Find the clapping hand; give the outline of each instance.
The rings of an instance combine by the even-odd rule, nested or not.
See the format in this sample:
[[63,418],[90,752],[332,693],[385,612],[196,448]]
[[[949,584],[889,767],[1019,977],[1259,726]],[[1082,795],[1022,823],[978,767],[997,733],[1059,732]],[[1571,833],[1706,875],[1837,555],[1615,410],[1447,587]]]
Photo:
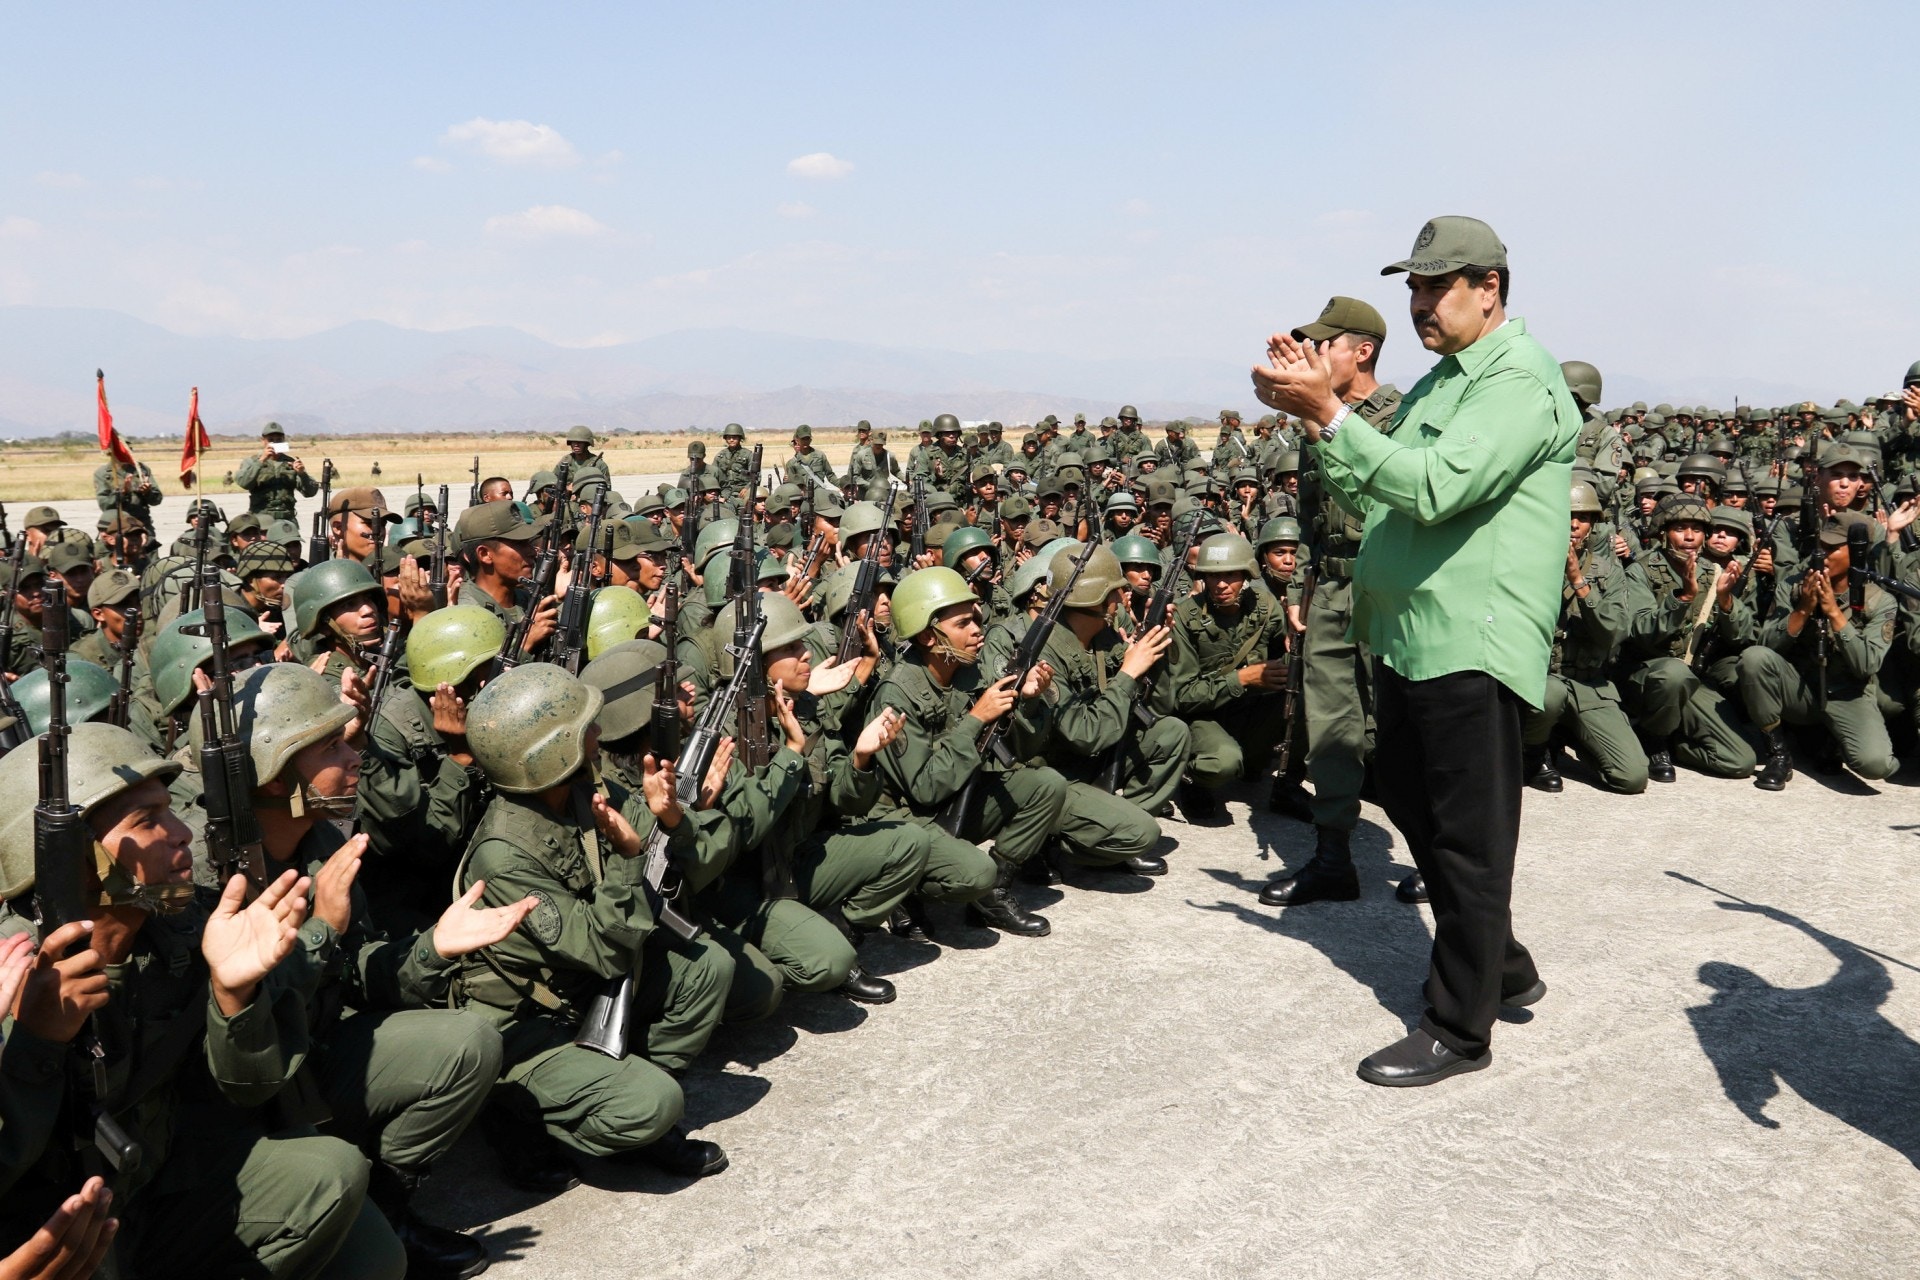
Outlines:
[[231,1018],[250,1003],[260,980],[293,951],[306,916],[310,880],[289,869],[259,894],[252,903],[241,906],[248,882],[238,874],[229,879],[215,908],[202,930],[201,951],[208,965],[212,991],[222,1013]]
[[494,908],[475,908],[485,888],[485,880],[478,880],[441,915],[431,933],[434,950],[444,959],[450,960],[498,943],[508,936],[538,903],[538,895],[529,895],[514,903]]

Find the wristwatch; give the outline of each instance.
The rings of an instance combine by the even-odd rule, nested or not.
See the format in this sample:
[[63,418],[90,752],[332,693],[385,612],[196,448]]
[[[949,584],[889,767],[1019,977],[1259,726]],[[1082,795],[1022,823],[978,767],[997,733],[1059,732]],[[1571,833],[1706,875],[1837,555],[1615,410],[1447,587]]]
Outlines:
[[1333,439],[1349,414],[1351,409],[1344,404],[1328,423],[1322,426],[1319,431],[1319,441],[1323,444]]

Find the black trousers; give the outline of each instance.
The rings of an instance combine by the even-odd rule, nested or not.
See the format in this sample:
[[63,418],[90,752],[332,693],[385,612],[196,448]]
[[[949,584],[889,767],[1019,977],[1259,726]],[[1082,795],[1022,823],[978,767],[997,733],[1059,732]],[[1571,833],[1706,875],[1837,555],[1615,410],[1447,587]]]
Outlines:
[[1475,1058],[1487,1050],[1501,996],[1520,993],[1539,979],[1530,954],[1512,937],[1510,900],[1521,812],[1522,777],[1521,700],[1500,682],[1482,671],[1461,672],[1423,681],[1408,681],[1377,659],[1375,778],[1383,806],[1404,840],[1427,885],[1436,930],[1420,1028],[1453,1051]]

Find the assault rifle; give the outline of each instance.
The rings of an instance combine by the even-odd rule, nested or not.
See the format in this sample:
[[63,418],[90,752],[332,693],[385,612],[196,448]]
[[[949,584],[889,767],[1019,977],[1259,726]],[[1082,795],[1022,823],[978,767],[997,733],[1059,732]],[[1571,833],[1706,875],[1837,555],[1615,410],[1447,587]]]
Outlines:
[[197,695],[203,738],[200,754],[208,861],[221,885],[237,874],[245,875],[251,893],[257,894],[267,883],[262,834],[251,803],[256,781],[248,742],[235,730],[233,678],[227,654],[228,636],[224,602],[217,568],[209,567],[200,595],[204,621],[195,633],[207,638],[211,651],[208,661],[209,687]]
[[448,486],[442,484],[439,488],[440,507],[434,526],[434,541],[430,564],[429,587],[434,610],[448,606],[448,537],[447,520],[445,512],[448,501]]
[[469,498],[469,506],[476,506],[481,505],[480,487],[480,461],[479,456],[475,454],[471,469],[472,481]]
[[[1203,521],[1204,511],[1195,511],[1174,540],[1174,554],[1169,563],[1171,567],[1161,575],[1143,613],[1140,626],[1142,631],[1161,625],[1170,625],[1170,611],[1175,603],[1174,596],[1180,577],[1179,568],[1183,567]],[[1152,697],[1161,663],[1156,661],[1156,665],[1136,682],[1137,692],[1131,704],[1131,726],[1141,732],[1152,729],[1160,718],[1148,705]],[[1127,732],[1112,749],[1102,774],[1101,786],[1108,791],[1118,791],[1124,756],[1133,732]]]
[[753,521],[742,518],[731,554],[729,593],[734,600],[734,650],[747,651],[750,656],[736,660],[746,667],[745,684],[737,709],[736,749],[749,771],[764,767],[772,757],[767,707],[768,688],[759,656],[759,638],[764,632],[764,616],[760,608]]
[[910,538],[909,562],[905,570],[910,571],[917,566],[920,558],[925,552],[926,527],[929,514],[927,505],[924,474],[916,474],[911,478],[912,491],[912,528]]
[[520,580],[517,585],[528,591],[528,600],[521,617],[509,630],[500,660],[502,669],[509,669],[533,658],[528,650],[529,636],[537,613],[551,591],[558,570],[560,526],[557,517],[543,535],[542,544],[530,576]]
[[607,506],[607,494],[604,487],[597,497],[587,525],[584,549],[576,548],[571,578],[560,608],[553,651],[553,662],[576,676],[585,660],[587,626],[591,612],[593,559],[598,550],[599,531]]
[[[34,810],[34,889],[42,940],[65,924],[90,917],[85,891],[87,869],[92,866],[94,841],[81,810],[71,803],[69,784],[69,727],[66,707],[68,618],[65,584],[50,574],[43,585],[43,628],[42,665],[47,677],[48,727],[39,744],[39,798]],[[94,1152],[116,1170],[132,1174],[142,1162],[142,1148],[121,1128],[101,1102],[109,1094],[106,1054],[100,1039],[102,1024],[97,1013],[73,1044],[67,1059],[74,1149],[85,1153],[82,1163],[97,1169]]]
[[[1004,741],[1005,732],[1017,711],[1017,700],[1033,668],[1041,661],[1042,654],[1073,586],[1100,543],[1089,539],[1073,561],[1065,582],[1050,584],[1048,599],[1017,644],[996,681],[1012,677],[1016,706],[989,724],[977,743],[977,752],[984,762],[989,756],[1006,767],[1016,762]],[[975,770],[936,821],[946,833],[959,839],[976,814],[980,769]]]
[[666,651],[658,671],[652,717],[650,742],[656,757],[677,756],[680,750],[681,730],[678,708],[679,684],[676,647],[680,604],[680,590],[676,565],[669,564],[665,578],[660,640]]
[[[21,577],[26,546],[24,536],[13,540],[9,548],[10,569],[4,604],[0,606],[0,665],[11,661],[14,634],[16,629],[15,612],[16,587]],[[31,737],[25,714],[13,696],[10,684],[0,678],[0,716],[11,717],[13,723],[0,732],[0,753],[24,745]]]
[[[381,643],[368,681],[369,689],[369,722],[378,715],[388,690],[397,664],[400,645],[400,623],[397,618],[386,624]],[[369,727],[369,745],[371,740]]]
[[307,557],[309,565],[319,564],[331,558],[329,522],[329,511],[331,485],[336,469],[329,458],[323,458],[320,508],[312,518]]
[[[1290,768],[1293,720],[1303,692],[1306,661],[1305,632],[1293,633],[1289,627],[1288,638],[1290,647],[1286,685],[1282,699],[1282,714],[1285,730],[1278,749],[1278,774],[1285,775]],[[1307,623],[1317,580],[1316,569],[1309,564],[1302,572],[1302,586],[1300,616],[1303,626]],[[1285,603],[1283,599],[1279,602],[1284,610]]]
[[750,631],[727,650],[736,664],[727,683],[710,696],[684,744],[676,766],[676,794],[682,806],[690,808],[697,803],[702,782],[731,720],[735,718],[745,695],[752,673],[760,671],[760,651],[765,629],[765,616],[757,614]]
[[877,599],[880,574],[880,550],[890,535],[893,508],[897,491],[890,486],[883,507],[880,527],[872,534],[855,569],[853,583],[845,609],[842,635],[837,654],[838,664],[842,666],[857,659],[864,651],[864,642],[857,625],[861,613],[871,614]]
[[[182,585],[181,600],[181,612],[189,612],[200,607],[204,586],[204,577],[207,566],[207,554],[211,528],[211,517],[203,512],[194,518],[194,564],[191,578]],[[218,578],[216,573],[214,589],[218,590]]]
[[0,503],[0,550],[10,553],[15,540],[14,534],[8,528],[6,511],[4,505]]
[[130,712],[134,661],[141,638],[143,615],[137,594],[123,612],[123,626],[119,654],[118,688],[110,705],[110,722],[123,728],[130,728]]

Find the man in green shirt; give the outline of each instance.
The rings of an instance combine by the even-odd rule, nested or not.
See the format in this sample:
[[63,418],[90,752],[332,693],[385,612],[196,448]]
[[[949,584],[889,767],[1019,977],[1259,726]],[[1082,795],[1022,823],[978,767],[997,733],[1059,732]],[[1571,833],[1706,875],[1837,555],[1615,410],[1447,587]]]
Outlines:
[[1405,397],[1387,433],[1348,426],[1349,411],[1332,389],[1328,363],[1314,347],[1277,333],[1253,378],[1264,402],[1300,416],[1336,498],[1367,520],[1354,577],[1352,631],[1368,641],[1376,658],[1376,770],[1382,801],[1425,879],[1434,914],[1435,942],[1426,989],[1429,1005],[1416,1030],[1361,1062],[1358,1074],[1372,1084],[1420,1086],[1490,1065],[1490,1029],[1501,1004],[1531,1004],[1545,992],[1529,954],[1513,937],[1509,902],[1520,818],[1522,706],[1541,706],[1565,566],[1571,472],[1582,417],[1554,360],[1504,308],[1510,280],[1505,247],[1485,222],[1445,216],[1424,225],[1409,258],[1382,271],[1409,274],[1411,320],[1424,346],[1442,359]]

